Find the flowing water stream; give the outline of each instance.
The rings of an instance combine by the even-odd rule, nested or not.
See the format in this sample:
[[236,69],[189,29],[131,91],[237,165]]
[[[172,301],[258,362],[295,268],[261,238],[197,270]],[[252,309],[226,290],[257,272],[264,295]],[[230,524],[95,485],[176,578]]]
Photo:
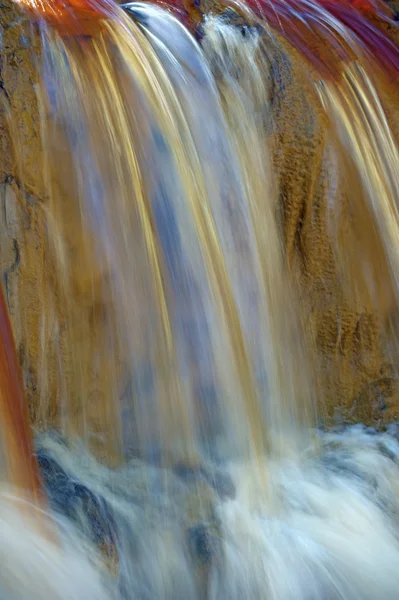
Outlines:
[[[394,424],[384,434],[360,425],[325,432],[317,429],[317,398],[323,391],[297,285],[287,265],[281,224],[279,178],[274,166],[271,138],[276,72],[273,55],[286,56],[286,42],[306,61],[310,89],[329,130],[323,159],[328,160],[330,184],[326,192],[332,240],[336,239],[341,217],[336,182],[349,178],[357,192],[352,211],[367,222],[379,245],[385,284],[397,304],[399,261],[399,150],[379,86],[398,83],[399,49],[385,25],[395,26],[383,3],[294,0],[225,5],[224,15],[209,14],[195,30],[180,7],[166,8],[138,2],[119,6],[111,1],[19,2],[39,22],[42,51],[38,95],[44,156],[43,173],[49,200],[47,208],[48,248],[56,266],[57,283],[43,286],[43,307],[41,338],[39,429],[35,433],[36,463],[25,464],[31,450],[15,451],[15,436],[28,442],[29,435],[15,419],[14,409],[2,399],[2,420],[8,426],[3,455],[20,457],[4,468],[0,523],[3,534],[0,587],[2,598],[183,599],[359,600],[396,599],[399,587],[399,445]],[[355,288],[365,286],[378,311],[382,305],[372,259],[361,245],[351,254],[337,244],[335,253]],[[67,322],[67,365],[61,351],[55,428],[48,411],[46,347]],[[0,381],[4,398],[13,376]],[[41,474],[44,492],[38,493],[37,471]],[[90,392],[93,381],[98,381],[98,395]],[[62,316],[55,307],[60,298],[64,307]]]

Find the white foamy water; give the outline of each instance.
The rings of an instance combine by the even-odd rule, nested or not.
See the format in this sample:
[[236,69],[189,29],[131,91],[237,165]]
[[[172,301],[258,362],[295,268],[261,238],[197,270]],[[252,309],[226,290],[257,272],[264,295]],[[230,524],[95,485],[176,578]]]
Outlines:
[[[399,444],[393,435],[371,432],[361,427],[352,427],[340,433],[315,434],[315,442],[302,455],[275,461],[265,458],[263,472],[270,488],[259,486],[249,464],[208,464],[199,469],[185,469],[180,465],[168,470],[135,459],[116,472],[99,465],[79,448],[69,449],[56,439],[47,436],[38,440],[38,454],[62,542],[60,549],[38,536],[20,516],[19,508],[5,492],[1,497],[2,516],[0,526],[3,541],[0,574],[0,588],[7,598],[117,598],[173,600],[177,598],[311,600],[396,598],[399,581],[398,491],[399,473]],[[94,549],[100,537],[116,547],[119,558],[111,572],[104,556],[102,564]]]
[[96,556],[94,549],[75,528],[66,522],[59,521],[55,537],[50,540],[37,529],[37,520],[26,514],[27,507],[26,502],[20,499],[16,493],[2,489],[0,493],[0,561],[0,597],[5,600],[25,600],[29,598],[33,600],[105,600],[112,597],[101,579],[99,567],[101,563]]

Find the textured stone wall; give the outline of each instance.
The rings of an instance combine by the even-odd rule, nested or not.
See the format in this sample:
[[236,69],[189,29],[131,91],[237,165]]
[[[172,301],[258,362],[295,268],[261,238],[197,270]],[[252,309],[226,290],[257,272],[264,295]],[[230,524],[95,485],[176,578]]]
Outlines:
[[11,316],[19,354],[23,369],[30,402],[34,400],[38,392],[38,372],[40,325],[40,295],[44,273],[45,235],[43,209],[47,201],[43,179],[42,153],[40,139],[40,125],[35,91],[34,87],[37,80],[36,65],[39,49],[38,41],[30,25],[14,7],[12,2],[5,0],[0,7],[0,202],[1,210],[0,233],[0,260],[3,284]]
[[[290,70],[291,85],[280,87],[275,119],[278,142],[274,156],[275,167],[279,175],[280,202],[287,260],[293,276],[298,278],[306,325],[305,330],[313,336],[317,349],[317,371],[319,387],[318,409],[319,415],[329,421],[333,418],[338,420],[378,422],[397,418],[398,413],[396,376],[386,350],[388,336],[385,326],[387,314],[396,310],[390,288],[383,301],[381,292],[389,281],[388,269],[371,221],[364,214],[364,204],[358,205],[359,187],[351,186],[351,176],[338,187],[338,201],[333,210],[342,212],[340,216],[332,214],[327,205],[328,188],[334,167],[328,152],[328,126],[325,116],[315,102],[310,89],[303,82],[307,80],[306,68],[292,53]],[[356,270],[362,260],[369,260],[379,291],[381,317],[377,314],[363,280]]]
[[[66,278],[59,265],[54,247],[59,243],[57,226],[49,217],[49,199],[46,195],[45,170],[41,140],[41,126],[36,88],[40,58],[40,44],[36,30],[10,0],[5,0],[0,6],[0,219],[0,260],[2,279],[12,322],[17,349],[22,368],[32,422],[39,427],[64,426],[82,435],[85,421],[89,422],[93,437],[92,444],[98,453],[108,457],[115,455],[115,443],[108,445],[101,436],[113,419],[109,411],[115,410],[115,396],[110,393],[110,369],[114,378],[119,375],[101,351],[105,346],[102,307],[98,303],[93,290],[93,282],[98,275],[87,262],[87,240],[74,233],[80,231],[77,212],[70,189],[54,188],[58,203],[62,207],[63,231],[67,233],[67,243],[72,269]],[[64,168],[69,156],[66,152],[59,168]]]

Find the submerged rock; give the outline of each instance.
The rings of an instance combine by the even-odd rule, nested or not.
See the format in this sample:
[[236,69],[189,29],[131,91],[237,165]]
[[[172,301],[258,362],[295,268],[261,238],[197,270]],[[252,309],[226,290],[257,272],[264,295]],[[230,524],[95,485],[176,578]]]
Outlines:
[[195,559],[208,563],[220,552],[220,538],[217,532],[215,525],[209,524],[211,523],[202,522],[193,527],[190,528],[187,533],[189,547]]
[[84,529],[88,528],[89,531],[85,531],[95,543],[114,542],[115,528],[112,514],[104,499],[94,494],[86,485],[64,470],[54,457],[42,450],[37,453],[38,464],[50,505],[54,511],[81,525]]
[[231,476],[226,472],[224,472],[219,469],[214,469],[201,466],[199,467],[190,467],[183,464],[178,464],[173,468],[173,472],[187,483],[206,482],[211,486],[221,499],[235,498],[235,487]]

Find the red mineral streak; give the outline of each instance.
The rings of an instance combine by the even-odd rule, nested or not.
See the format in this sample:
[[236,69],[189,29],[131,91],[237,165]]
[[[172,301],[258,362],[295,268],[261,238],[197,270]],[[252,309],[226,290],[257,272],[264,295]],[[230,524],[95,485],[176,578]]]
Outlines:
[[112,0],[16,0],[16,2],[32,15],[32,19],[43,20],[56,30],[63,36],[94,35],[101,29],[101,23],[104,19],[113,15],[116,9],[116,3]]
[[384,26],[393,24],[391,11],[379,0],[321,0],[317,1],[307,0],[248,0],[248,4],[253,11],[273,28],[279,31],[293,47],[297,49],[316,69],[324,77],[335,77],[341,70],[340,63],[350,61],[354,56],[350,41],[346,40],[343,33],[345,30],[352,33],[360,47],[374,59],[384,71],[394,78],[399,79],[399,47],[389,38],[384,30]]
[[9,479],[12,484],[22,489],[30,495],[40,504],[42,499],[42,489],[37,461],[34,452],[27,405],[25,397],[19,363],[17,357],[11,326],[3,293],[0,285],[0,422],[3,450],[6,455]]

